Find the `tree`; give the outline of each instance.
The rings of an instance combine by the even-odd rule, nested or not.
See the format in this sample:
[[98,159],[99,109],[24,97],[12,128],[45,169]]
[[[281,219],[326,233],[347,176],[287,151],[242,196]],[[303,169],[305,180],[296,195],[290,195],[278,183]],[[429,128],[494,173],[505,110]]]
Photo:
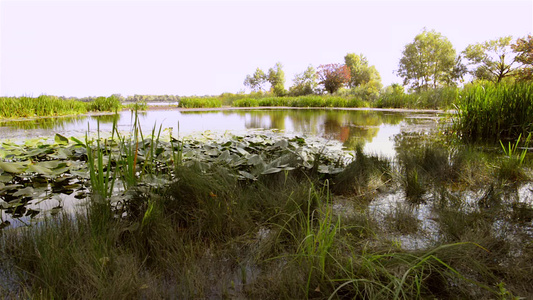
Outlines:
[[457,66],[456,52],[451,43],[447,38],[433,30],[429,31],[425,29],[422,33],[417,35],[412,43],[406,45],[399,63],[398,75],[404,79],[404,85],[409,85],[416,91],[425,90],[442,86],[453,85],[456,80],[460,78],[463,74],[457,74],[455,71],[461,70]]
[[533,36],[529,35],[528,37],[522,38],[517,39],[516,43],[511,45],[512,50],[516,53],[515,61],[522,64],[521,68],[517,69],[516,75],[519,81],[526,81],[533,80]]
[[514,68],[511,66],[515,63],[514,55],[510,51],[511,36],[506,36],[495,40],[491,40],[480,43],[469,45],[463,52],[464,56],[468,62],[468,64],[471,68],[470,73],[477,79],[487,80],[499,83],[504,78],[513,74]]
[[275,66],[274,68],[270,68],[268,72],[267,80],[271,85],[271,91],[277,96],[282,96],[285,94],[285,90],[284,86],[285,82],[285,77],[284,73],[282,69],[282,65],[279,61]]
[[251,88],[253,92],[254,91],[261,91],[263,90],[263,86],[267,81],[267,77],[263,71],[259,68],[257,68],[255,72],[252,76],[248,75],[246,77],[244,81],[244,85]]
[[324,65],[319,65],[318,70],[319,84],[322,84],[327,92],[331,94],[335,93],[337,90],[349,82],[350,78],[349,71],[346,65],[340,64],[328,64]]
[[366,57],[361,54],[357,55],[353,53],[348,53],[345,57],[345,62],[350,74],[350,78],[348,85],[351,89],[350,93],[359,97],[365,100],[375,100],[379,96],[379,92],[382,87],[380,74],[379,73],[374,66],[370,66]]
[[295,75],[293,82],[294,82],[293,86],[289,89],[289,94],[293,96],[299,96],[313,94],[318,84],[317,81],[318,75],[315,69],[310,65],[304,72]]

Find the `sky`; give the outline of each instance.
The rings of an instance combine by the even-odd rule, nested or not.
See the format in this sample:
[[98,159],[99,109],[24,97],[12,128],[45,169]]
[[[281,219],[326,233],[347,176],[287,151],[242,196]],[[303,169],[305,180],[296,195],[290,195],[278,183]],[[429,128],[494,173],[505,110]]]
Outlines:
[[243,84],[246,75],[251,74],[259,67],[266,72],[278,62],[282,63],[286,79],[286,88],[290,87],[295,74],[303,72],[310,64],[316,68],[322,64],[343,63],[346,53],[363,54],[379,72],[384,86],[403,82],[395,73],[405,45],[412,42],[424,29],[437,31],[450,40],[457,52],[463,51],[468,45],[505,36],[524,37],[533,32],[533,1],[431,1],[221,1],[26,1],[0,0],[0,96],[38,96],[42,94],[72,97],[123,95],[216,95],[226,92],[236,93],[247,90]]

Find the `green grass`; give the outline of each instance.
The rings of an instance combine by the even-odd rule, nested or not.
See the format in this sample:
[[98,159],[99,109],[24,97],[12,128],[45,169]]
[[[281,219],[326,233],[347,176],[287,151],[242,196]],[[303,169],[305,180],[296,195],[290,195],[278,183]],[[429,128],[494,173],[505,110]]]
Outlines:
[[447,87],[433,90],[423,91],[409,94],[405,93],[391,93],[389,94],[385,93],[381,94],[375,105],[377,108],[399,108],[422,109],[447,109],[452,108],[458,97],[459,89],[455,88]]
[[218,98],[214,97],[181,97],[180,101],[178,106],[184,108],[217,108],[222,106],[222,102]]
[[51,116],[75,114],[79,114],[87,112],[88,110],[86,103],[78,101],[62,99],[58,97],[42,95],[36,98],[26,97],[0,97],[0,118],[32,117],[37,116]]
[[533,124],[531,117],[533,114],[533,83],[506,84],[478,83],[464,88],[456,104],[457,113],[454,117],[454,124],[457,134],[466,141],[475,141],[496,142],[500,140],[506,141],[511,140],[515,141],[520,135],[524,137],[533,131]]
[[327,96],[322,96],[314,95],[312,96],[288,97],[274,97],[252,98],[247,98],[236,100],[232,103],[233,106],[238,107],[250,107],[273,106],[302,107],[324,108],[329,107],[369,107],[368,103],[353,97]]
[[0,118],[40,117],[41,116],[55,116],[81,114],[91,111],[116,111],[121,108],[120,101],[115,96],[107,97],[100,97],[91,102],[84,102],[70,99],[66,99],[54,96],[42,95],[36,98],[26,97],[0,97]]

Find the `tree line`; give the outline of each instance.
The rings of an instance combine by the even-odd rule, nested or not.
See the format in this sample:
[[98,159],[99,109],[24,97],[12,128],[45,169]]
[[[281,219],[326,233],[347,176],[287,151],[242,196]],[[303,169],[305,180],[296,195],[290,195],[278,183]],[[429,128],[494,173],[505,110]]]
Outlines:
[[[405,86],[412,92],[420,92],[443,87],[454,87],[468,80],[473,81],[510,82],[529,81],[533,80],[533,39],[531,35],[513,40],[512,36],[507,36],[479,43],[469,45],[458,54],[450,41],[440,33],[433,30],[424,29],[420,34],[416,35],[413,41],[405,46],[397,69],[396,74],[403,79],[403,86],[394,84],[386,89],[395,91],[401,89]],[[363,54],[348,53],[344,58],[344,63],[336,63],[320,65],[316,69],[311,65],[304,71],[295,75],[292,86],[287,90],[285,86],[285,76],[280,61],[266,73],[258,67],[252,75],[247,75],[243,84],[254,92],[268,92],[278,96],[298,96],[314,94],[334,94],[358,96],[364,100],[371,101],[377,99],[382,89],[381,77],[379,73]]]

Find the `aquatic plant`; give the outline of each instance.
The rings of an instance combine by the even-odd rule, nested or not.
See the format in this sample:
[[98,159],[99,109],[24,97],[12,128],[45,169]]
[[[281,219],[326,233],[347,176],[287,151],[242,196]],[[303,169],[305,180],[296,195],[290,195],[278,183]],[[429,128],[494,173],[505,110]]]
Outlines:
[[498,84],[484,82],[465,87],[461,93],[456,105],[457,112],[454,116],[454,128],[458,135],[466,141],[486,141],[495,142],[499,140],[509,140],[514,141],[520,136],[526,136],[533,131],[533,123],[530,118],[533,114],[533,83],[524,83],[508,84],[502,83]]
[[221,107],[222,105],[221,100],[215,97],[182,97],[179,102],[178,107],[187,108],[214,108]]

